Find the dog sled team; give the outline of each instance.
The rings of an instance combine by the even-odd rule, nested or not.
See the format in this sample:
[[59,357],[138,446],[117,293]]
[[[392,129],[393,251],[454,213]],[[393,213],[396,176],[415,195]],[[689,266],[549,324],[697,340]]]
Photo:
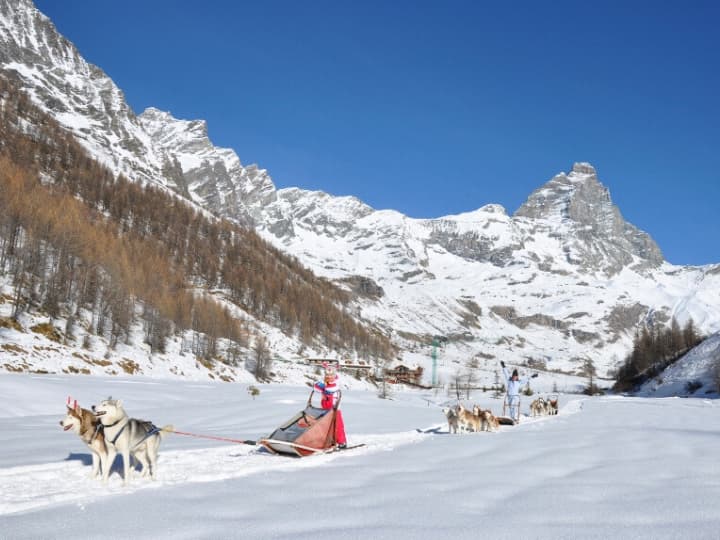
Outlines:
[[[159,428],[151,422],[128,417],[121,400],[109,398],[88,409],[80,407],[77,401],[68,396],[66,416],[59,422],[64,431],[72,431],[88,446],[92,456],[92,477],[108,481],[117,454],[122,458],[123,483],[127,484],[131,474],[139,464],[142,477],[156,478],[159,447],[164,434],[173,433],[203,437],[199,435],[177,431],[170,425]],[[340,387],[337,366],[324,363],[324,375],[322,380],[315,383],[306,408],[292,422],[277,429],[274,433],[283,440],[262,439],[258,441],[228,439],[209,436],[204,437],[240,443],[264,446],[274,453],[287,453],[303,456],[322,451],[347,449],[347,444],[343,419],[339,406],[340,398]],[[315,391],[321,395],[320,408],[312,407],[311,400]],[[311,447],[297,443],[310,441]],[[280,443],[281,449],[277,448],[270,443]]]
[[539,397],[530,403],[530,412],[533,417],[548,415],[556,415],[558,412],[558,397],[549,397],[546,399],[542,397]]
[[488,409],[482,409],[476,404],[471,411],[467,409],[460,403],[454,407],[447,407],[443,409],[448,421],[448,428],[450,433],[476,432],[487,431],[497,431],[499,428],[499,419]]
[[161,440],[165,434],[174,431],[170,425],[159,428],[149,421],[130,418],[124,410],[122,401],[109,398],[100,402],[98,406],[93,405],[90,409],[81,408],[77,401],[68,397],[66,416],[59,422],[64,431],[72,431],[88,446],[92,455],[92,477],[101,479],[107,483],[116,455],[121,454],[122,460],[123,483],[127,484],[131,471],[135,471],[131,458],[141,466],[141,476],[156,479],[158,452]]
[[[535,374],[521,380],[517,368],[510,373],[503,360],[500,363],[506,383],[506,393],[503,408],[503,416],[495,416],[490,409],[483,409],[476,405],[470,411],[460,402],[454,407],[442,408],[448,422],[448,432],[453,433],[491,431],[498,431],[500,423],[514,425],[520,421],[520,396],[521,388],[527,384],[530,379],[539,376]],[[533,417],[547,415],[557,415],[559,406],[557,395],[544,398],[539,396],[530,405],[530,412]],[[504,415],[509,411],[509,417]]]

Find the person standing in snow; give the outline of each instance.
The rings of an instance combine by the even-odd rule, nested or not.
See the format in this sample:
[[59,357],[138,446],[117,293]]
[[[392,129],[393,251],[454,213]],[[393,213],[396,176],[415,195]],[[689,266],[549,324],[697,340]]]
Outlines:
[[[517,421],[519,418],[519,410],[520,396],[519,396],[521,389],[529,380],[529,378],[520,379],[517,369],[513,369],[512,375],[510,374],[503,361],[500,361],[506,383],[507,393],[507,401],[512,419]],[[538,376],[536,372],[530,378],[534,378]]]
[[[339,376],[334,365],[323,362],[324,372],[323,380],[315,383],[314,388],[317,391],[322,393],[321,408],[325,410],[329,410],[334,408],[339,398]],[[335,409],[335,441],[339,449],[344,449],[347,445],[343,418],[340,409]]]

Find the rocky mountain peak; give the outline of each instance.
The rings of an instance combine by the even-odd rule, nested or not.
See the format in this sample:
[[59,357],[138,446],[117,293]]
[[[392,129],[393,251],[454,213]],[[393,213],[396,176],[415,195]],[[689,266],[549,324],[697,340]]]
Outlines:
[[162,111],[153,107],[148,107],[138,118],[147,131],[153,134],[172,131],[178,133],[184,133],[194,138],[210,144],[208,133],[208,128],[206,120],[181,120],[176,118],[169,112]]
[[535,219],[572,219],[587,224],[588,220],[592,220],[596,213],[605,213],[612,205],[608,189],[599,182],[595,168],[587,163],[575,163],[570,174],[561,172],[531,194],[526,201],[515,213],[515,217],[527,217]]
[[609,274],[617,273],[624,266],[633,263],[634,258],[640,259],[640,268],[659,266],[664,260],[660,250],[651,237],[625,221],[619,210],[612,202],[609,191],[599,180],[595,168],[588,163],[575,163],[570,173],[560,173],[530,195],[526,202],[515,212],[514,217],[525,218],[550,222],[549,226],[568,231],[564,236],[565,249],[568,260],[588,270],[600,269]]
[[115,172],[124,174],[132,179],[152,182],[167,185],[167,180],[162,173],[162,160],[140,127],[132,110],[128,107],[123,94],[102,69],[85,61],[74,45],[60,34],[51,21],[36,8],[30,0],[0,0],[0,69],[20,87],[42,109],[54,116],[61,124],[76,136],[78,140],[90,153]]
[[596,176],[596,171],[594,167],[590,164],[586,162],[575,162],[572,168],[572,172],[577,174],[590,175]]

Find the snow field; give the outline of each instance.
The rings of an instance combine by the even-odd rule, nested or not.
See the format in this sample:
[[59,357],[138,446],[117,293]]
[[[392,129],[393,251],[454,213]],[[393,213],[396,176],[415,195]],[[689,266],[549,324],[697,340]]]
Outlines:
[[[256,439],[265,435],[305,405],[309,391],[303,387],[261,386],[261,395],[252,401],[242,385],[86,377],[0,376],[0,394],[13,390],[12,414],[0,413],[0,528],[3,538],[231,538],[314,539],[328,535],[339,538],[574,538],[716,538],[720,520],[716,510],[720,494],[720,469],[717,458],[719,402],[701,399],[560,396],[562,409],[556,417],[524,418],[519,426],[505,426],[497,433],[447,435],[440,406],[453,401],[416,392],[397,393],[392,401],[378,399],[373,392],[348,391],[342,401],[350,444],[367,443],[363,448],[300,459],[261,454],[253,447],[168,435],[161,446],[157,481],[134,477],[126,488],[114,472],[107,487],[90,478],[89,453],[76,436],[62,432],[58,424],[68,393],[87,406],[110,394],[124,400],[129,414],[161,424],[172,423],[180,430],[216,436]],[[478,393],[478,404],[500,412],[503,403]],[[422,434],[415,429],[442,426],[439,434]]]

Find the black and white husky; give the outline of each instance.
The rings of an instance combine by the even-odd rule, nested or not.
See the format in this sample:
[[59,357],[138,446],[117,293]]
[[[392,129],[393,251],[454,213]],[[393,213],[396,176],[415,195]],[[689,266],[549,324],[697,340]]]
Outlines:
[[[156,427],[152,422],[131,418],[127,414],[123,407],[122,401],[108,398],[92,409],[103,425],[105,439],[108,449],[108,461],[111,465],[118,453],[122,456],[123,464],[123,481],[127,484],[131,467],[130,458],[131,454],[142,466],[141,476],[145,477],[149,474],[154,480],[156,472],[159,446],[164,433],[173,432],[173,427],[168,425],[161,428]],[[106,482],[110,467],[103,471],[103,478]]]

